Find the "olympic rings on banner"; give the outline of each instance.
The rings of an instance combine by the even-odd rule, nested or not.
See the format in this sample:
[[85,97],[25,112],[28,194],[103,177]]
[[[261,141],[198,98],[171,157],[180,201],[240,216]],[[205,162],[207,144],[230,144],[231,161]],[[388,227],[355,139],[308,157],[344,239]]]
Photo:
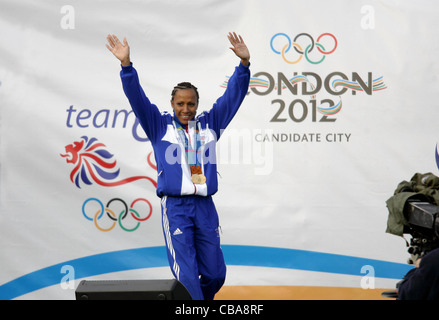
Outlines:
[[[324,61],[325,57],[335,51],[337,47],[338,43],[336,38],[333,34],[329,33],[324,33],[319,36],[315,42],[313,37],[307,33],[300,33],[294,37],[293,42],[288,35],[284,33],[277,33],[271,38],[270,45],[273,52],[277,54],[281,55],[285,62],[292,64],[296,64],[305,56],[307,61],[313,64],[318,64]],[[332,38],[334,44],[331,50],[326,50],[324,46],[319,41],[324,37],[328,37]],[[283,46],[281,51],[275,49],[273,42],[278,37],[287,39],[287,42]],[[290,47],[294,47],[295,51],[300,55],[299,58],[293,61],[289,60],[286,56],[286,53],[292,48]],[[320,60],[314,61],[308,56],[313,50],[315,46],[319,52],[323,54],[322,58]],[[298,42],[298,38],[309,38],[306,44],[301,46]]]
[[333,53],[336,49],[338,44],[337,40],[334,35],[333,35],[330,33],[324,33],[318,37],[317,42],[319,42],[322,37],[325,36],[329,36],[333,38],[334,42],[334,46],[332,50],[328,52],[324,51],[321,51],[318,47],[318,50],[322,53],[326,55],[329,54]]
[[[98,198],[90,198],[85,200],[82,206],[82,212],[84,216],[87,220],[93,221],[96,228],[101,231],[107,232],[115,228],[117,223],[124,231],[131,232],[137,230],[141,223],[147,220],[151,217],[152,213],[152,206],[150,202],[146,199],[142,198],[137,199],[132,202],[129,208],[126,202],[119,198],[114,198],[107,202],[105,208],[103,204]],[[96,202],[99,208],[93,216],[89,216],[86,212],[86,205],[91,202]],[[141,215],[134,207],[138,202],[137,206],[138,208],[141,201],[147,204],[149,208],[149,212],[143,217]],[[137,223],[134,227],[128,228],[123,222],[127,217],[129,211],[131,216]],[[111,221],[110,226],[106,228],[100,225],[99,221],[103,216],[104,212],[108,215],[106,215]],[[119,202],[122,204],[123,210],[117,214],[109,208],[115,202]]]
[[[298,62],[302,59],[303,55],[299,56],[299,58],[298,59],[294,61],[290,61],[286,58],[285,53],[289,50],[284,50],[286,49],[288,45],[285,45],[283,49],[282,50],[282,56],[285,62],[286,62],[290,64],[294,64]],[[295,49],[298,48],[301,50],[303,49],[295,42],[291,44],[293,45]]]
[[273,40],[278,36],[283,36],[287,38],[288,42],[288,48],[285,50],[283,51],[288,52],[290,50],[291,46],[291,40],[288,35],[287,35],[284,33],[276,33],[272,38],[270,44],[272,50],[277,54],[281,54],[282,53],[274,49],[273,44]]

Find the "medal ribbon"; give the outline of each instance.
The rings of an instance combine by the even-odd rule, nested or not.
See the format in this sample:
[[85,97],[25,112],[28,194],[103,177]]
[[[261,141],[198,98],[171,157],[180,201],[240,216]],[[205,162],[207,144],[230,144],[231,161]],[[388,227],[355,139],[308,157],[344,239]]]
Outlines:
[[174,124],[181,139],[184,143],[186,158],[191,169],[191,174],[195,173],[200,174],[202,173],[201,166],[198,155],[200,151],[200,146],[201,144],[199,134],[199,130],[196,128],[195,121],[192,121],[184,128],[182,124],[178,121],[174,121]]

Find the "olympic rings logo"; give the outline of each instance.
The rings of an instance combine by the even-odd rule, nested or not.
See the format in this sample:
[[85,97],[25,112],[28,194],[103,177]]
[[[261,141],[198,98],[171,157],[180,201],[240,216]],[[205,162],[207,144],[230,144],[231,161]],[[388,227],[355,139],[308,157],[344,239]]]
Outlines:
[[[288,35],[284,33],[277,33],[271,38],[270,45],[274,53],[281,55],[285,62],[289,64],[295,64],[300,62],[304,55],[307,61],[313,64],[318,64],[324,61],[325,57],[335,51],[337,47],[337,39],[333,34],[329,33],[324,33],[319,36],[315,42],[312,36],[307,33],[301,33],[296,36],[292,42]],[[280,51],[275,49],[274,44],[274,40],[277,38],[285,38],[287,42]],[[333,46],[331,50],[327,50],[320,41],[324,37],[332,38]],[[287,58],[286,53],[288,53],[292,46],[295,50],[299,55],[300,55],[298,59],[292,61]],[[323,55],[321,59],[316,61],[311,60],[310,53],[316,48]],[[299,38],[305,38],[306,36],[309,40],[309,43],[306,47],[299,44],[298,41]]]
[[[107,202],[105,208],[103,204],[98,198],[89,198],[82,204],[82,212],[85,218],[90,221],[93,221],[97,229],[104,232],[107,232],[115,228],[117,223],[124,231],[131,232],[137,230],[141,222],[148,220],[152,214],[152,205],[147,199],[139,198],[132,202],[129,209],[126,202],[119,198],[114,198]],[[138,223],[134,227],[130,228],[126,226],[126,223],[121,222],[128,217],[134,218],[134,223]],[[101,222],[97,222],[104,216],[104,211],[110,220],[109,227],[103,227]],[[146,216],[142,217],[139,209],[135,210],[134,207],[136,204],[136,208],[140,208],[145,211],[145,206],[149,207],[149,211]],[[93,208],[92,202],[97,203],[97,207]],[[117,208],[121,209],[123,210],[115,212]],[[110,209],[110,206],[114,207],[114,210]],[[142,202],[147,204],[141,205]],[[127,215],[129,211],[130,216]],[[118,205],[115,203],[121,203]],[[87,210],[89,214],[86,213]]]

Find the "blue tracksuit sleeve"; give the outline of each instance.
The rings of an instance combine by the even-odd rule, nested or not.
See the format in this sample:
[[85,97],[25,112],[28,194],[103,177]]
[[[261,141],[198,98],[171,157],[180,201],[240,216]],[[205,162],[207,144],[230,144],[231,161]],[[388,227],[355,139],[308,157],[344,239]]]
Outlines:
[[250,76],[250,72],[249,67],[241,64],[235,68],[235,71],[228,81],[227,88],[223,95],[218,99],[209,112],[209,127],[214,130],[218,140],[221,134],[221,130],[224,130],[230,122],[236,113],[245,97],[248,91]]
[[163,121],[163,119],[159,110],[156,105],[152,104],[145,94],[140,84],[137,72],[131,63],[131,66],[122,67],[120,74],[124,91],[136,116],[145,132],[153,144],[164,134],[164,132],[166,125]]

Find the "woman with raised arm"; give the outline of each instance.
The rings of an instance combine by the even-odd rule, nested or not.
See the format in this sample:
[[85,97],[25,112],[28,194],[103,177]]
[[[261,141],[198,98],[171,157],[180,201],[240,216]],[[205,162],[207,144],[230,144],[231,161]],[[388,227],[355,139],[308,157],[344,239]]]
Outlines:
[[250,53],[242,37],[230,32],[228,38],[232,46],[230,49],[240,58],[240,62],[231,78],[223,95],[214,104],[210,110],[196,115],[199,99],[197,88],[189,82],[182,82],[173,88],[170,102],[173,109],[173,114],[162,112],[147,98],[140,84],[137,73],[130,59],[130,48],[125,37],[122,44],[115,35],[108,35],[107,48],[120,60],[122,69],[120,73],[124,91],[141,125],[152,144],[157,165],[158,178],[156,194],[161,198],[162,222],[170,267],[175,277],[187,288],[193,299],[200,300],[212,300],[225,281],[226,267],[220,246],[219,223],[218,215],[211,196],[217,192],[218,188],[215,145],[223,131],[235,115],[247,93],[250,77],[249,65]]

